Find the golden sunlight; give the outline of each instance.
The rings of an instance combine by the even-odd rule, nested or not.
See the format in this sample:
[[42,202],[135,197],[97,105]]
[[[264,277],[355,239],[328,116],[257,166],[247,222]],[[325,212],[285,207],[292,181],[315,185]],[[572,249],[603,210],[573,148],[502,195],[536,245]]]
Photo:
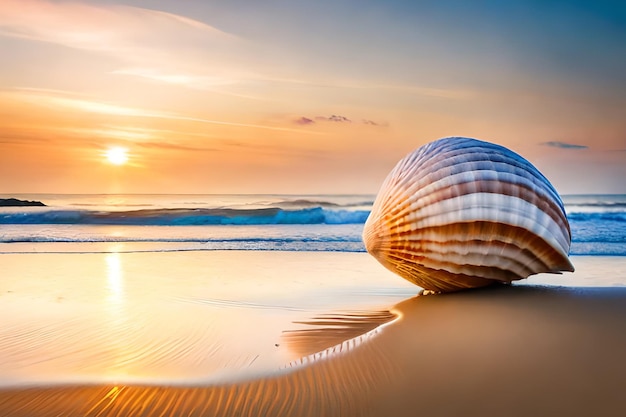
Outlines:
[[121,147],[112,147],[107,150],[104,155],[108,163],[116,165],[124,165],[128,160],[128,149]]

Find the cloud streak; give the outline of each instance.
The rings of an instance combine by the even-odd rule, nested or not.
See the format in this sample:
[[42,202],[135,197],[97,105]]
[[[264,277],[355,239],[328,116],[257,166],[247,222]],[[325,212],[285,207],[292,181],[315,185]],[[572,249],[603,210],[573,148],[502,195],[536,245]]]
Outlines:
[[233,76],[232,72],[228,74],[215,75],[200,75],[188,73],[174,72],[169,72],[154,68],[126,68],[112,71],[112,74],[133,76],[144,79],[149,81],[167,84],[183,86],[189,88],[200,90],[212,90],[217,87],[231,85],[240,81],[241,77]]
[[541,145],[563,149],[568,149],[579,150],[588,149],[589,147],[584,145],[580,145],[567,143],[558,141],[547,141],[549,142],[545,142],[541,143]]
[[315,122],[313,119],[306,117],[303,116],[295,120],[295,123],[301,125],[306,125],[315,124]]
[[137,76],[157,82],[183,86],[198,89],[206,89],[236,82],[239,75],[236,57],[241,54],[242,40],[236,36],[222,31],[203,22],[179,15],[161,11],[121,5],[99,5],[69,2],[56,2],[45,0],[1,0],[0,5],[0,37],[16,38],[64,46],[68,48],[96,53],[107,59],[113,59],[111,65],[119,67],[109,73]]
[[324,120],[333,122],[344,123],[351,123],[352,121],[346,117],[345,116],[337,115],[334,114],[328,117],[320,116],[316,117],[317,120]]
[[361,121],[364,124],[374,126],[380,126],[385,127],[389,125],[385,122],[376,122],[372,120],[365,119]]
[[196,117],[191,117],[173,113],[119,105],[87,99],[83,97],[77,97],[67,93],[51,90],[27,89],[17,89],[7,93],[14,99],[28,102],[35,105],[41,105],[54,108],[65,108],[83,112],[107,115],[157,119],[174,120],[216,125],[279,131],[293,132],[311,134],[320,134],[305,130],[286,127],[257,124],[234,122]]
[[159,141],[155,142],[148,142],[136,144],[143,148],[150,149],[154,149],[170,151],[195,152],[218,152],[223,150],[218,148],[212,147],[200,147],[192,146],[169,142],[164,142]]
[[364,119],[359,122],[355,122],[351,119],[345,116],[333,114],[330,116],[320,116],[312,117],[302,116],[294,120],[294,123],[301,125],[311,125],[317,122],[328,122],[342,124],[362,124],[372,126],[379,126],[386,127],[387,123],[376,122],[372,120],[368,119]]
[[197,20],[166,12],[122,5],[100,6],[68,2],[55,2],[43,0],[3,0],[0,4],[0,35],[58,44],[73,48],[112,52],[117,50],[165,39],[176,33],[176,40],[185,39],[190,40],[199,36],[223,39],[234,39],[233,35],[228,34]]

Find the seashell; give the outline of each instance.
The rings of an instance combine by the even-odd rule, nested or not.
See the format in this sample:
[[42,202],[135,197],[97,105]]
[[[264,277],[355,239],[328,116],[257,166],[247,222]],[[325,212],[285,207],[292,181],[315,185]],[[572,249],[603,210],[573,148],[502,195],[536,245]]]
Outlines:
[[387,268],[424,289],[436,292],[448,292],[523,279],[531,275],[544,272],[575,271],[568,258],[571,239],[571,232],[561,199],[549,181],[529,162],[519,155],[499,145],[464,137],[448,137],[426,144],[408,155],[399,162],[384,181],[364,228],[363,239],[368,252]]

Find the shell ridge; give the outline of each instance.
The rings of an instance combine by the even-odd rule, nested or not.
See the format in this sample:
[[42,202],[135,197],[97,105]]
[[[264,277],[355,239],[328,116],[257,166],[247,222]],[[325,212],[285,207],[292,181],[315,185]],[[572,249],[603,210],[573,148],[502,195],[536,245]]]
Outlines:
[[[474,220],[491,221],[514,225],[518,225],[517,221],[540,236],[549,234],[546,230],[545,223],[550,224],[545,218],[546,214],[535,206],[517,197],[503,196],[501,194],[473,193],[450,198],[422,208],[417,212],[408,213],[406,220],[414,225],[415,229],[436,225],[452,223],[456,220]],[[535,222],[530,219],[530,215],[540,217],[543,222]],[[451,214],[458,215],[454,220],[446,220],[452,218]],[[498,207],[501,202],[505,207]]]
[[[419,255],[409,257],[405,258],[400,255],[411,253],[396,249],[398,253],[397,258],[408,259],[421,265],[432,269],[443,270],[454,273],[464,273],[474,276],[482,276],[475,271],[479,268],[489,267],[498,269],[520,278],[512,278],[512,280],[525,278],[533,274],[537,273],[537,267],[542,272],[550,272],[551,268],[540,262],[523,262],[513,257],[500,257],[495,254],[487,256],[479,253],[459,251],[449,248],[444,252],[440,252],[433,248],[433,250],[422,250]],[[524,260],[532,259],[532,254],[517,247],[518,251],[512,251],[524,256]]]
[[[483,197],[478,193],[448,199],[423,208],[419,211],[414,211],[404,216],[405,222],[401,223],[398,217],[395,222],[404,225],[400,231],[394,223],[389,226],[389,233],[398,235],[403,232],[417,232],[422,229],[448,225],[461,221],[481,221],[505,224],[529,230],[552,246],[558,249],[566,257],[567,253],[565,237],[556,223],[547,217],[546,213],[524,200],[513,197],[506,208],[497,210],[492,207],[499,204],[497,200],[507,197],[497,194],[492,194],[496,201],[491,203],[486,201],[480,202]],[[471,201],[459,203],[459,199]]]
[[[454,146],[465,144],[463,148],[466,152],[464,156],[466,158],[474,157],[483,159],[487,157],[496,158],[503,158],[507,162],[530,173],[536,179],[535,184],[541,186],[556,200],[564,215],[565,211],[561,200],[551,184],[544,175],[525,159],[518,154],[500,145],[494,144],[476,139],[468,138],[451,137],[440,139],[429,144],[428,152],[437,152],[437,145],[443,145],[444,142],[451,142],[444,146],[440,147],[447,150],[452,149],[454,152]],[[428,168],[428,165],[424,165],[423,168]],[[440,159],[444,159],[442,153]],[[548,184],[548,188],[543,186]]]
[[[544,195],[535,195],[538,190],[530,188],[530,185],[524,181],[521,183],[512,183],[508,177],[499,181],[494,177],[488,176],[489,179],[482,178],[481,182],[477,183],[474,178],[466,173],[460,173],[446,178],[444,182],[440,181],[430,184],[417,192],[414,196],[416,200],[420,202],[424,201],[424,206],[435,200],[435,202],[445,199],[435,197],[440,193],[449,191],[452,186],[458,187],[457,195],[471,194],[473,192],[484,191],[482,192],[500,193],[515,197],[521,198],[532,203],[538,202],[544,204],[552,219],[561,226],[566,224],[566,217],[560,214],[557,207],[548,200],[546,200]],[[475,189],[464,190],[463,187],[473,185]],[[450,193],[450,197],[455,195],[455,193]]]
[[[421,263],[426,266],[433,266],[432,262],[437,263],[446,258],[452,258],[462,260],[465,264],[482,265],[490,264],[497,258],[504,260],[509,260],[523,268],[543,272],[553,271],[554,267],[549,260],[544,260],[540,253],[546,251],[546,247],[537,245],[522,247],[518,246],[514,243],[495,239],[491,240],[488,247],[479,245],[481,239],[463,240],[457,240],[451,239],[445,242],[422,239],[418,241],[406,241],[402,244],[390,245],[391,249],[400,254],[411,254],[423,258]],[[495,263],[489,266],[497,266]],[[475,260],[471,263],[469,259]]]

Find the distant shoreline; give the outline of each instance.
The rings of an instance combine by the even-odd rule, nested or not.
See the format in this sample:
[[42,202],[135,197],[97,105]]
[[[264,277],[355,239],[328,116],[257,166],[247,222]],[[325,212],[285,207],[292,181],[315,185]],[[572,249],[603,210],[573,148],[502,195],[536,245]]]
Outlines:
[[46,206],[46,204],[45,204],[40,201],[20,200],[21,199],[12,198],[9,198],[5,199],[0,199],[0,207],[4,207],[27,206]]

